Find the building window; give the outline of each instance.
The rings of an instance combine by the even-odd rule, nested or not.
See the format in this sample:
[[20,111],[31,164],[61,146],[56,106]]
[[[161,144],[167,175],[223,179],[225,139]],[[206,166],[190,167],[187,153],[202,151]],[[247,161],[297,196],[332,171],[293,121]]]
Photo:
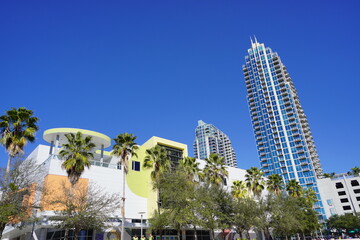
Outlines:
[[346,192],[345,191],[341,191],[337,193],[339,194],[337,195],[341,196],[346,195]]
[[331,215],[335,215],[336,213],[336,212],[335,208],[330,208],[330,211]]
[[352,186],[359,186],[359,182],[356,180],[352,180],[351,183]]
[[331,206],[333,205],[333,203],[332,199],[328,199],[327,202],[328,205]]
[[345,206],[343,206],[343,210],[351,210],[351,206],[349,205]]
[[344,188],[344,186],[341,182],[337,182],[336,185],[336,187],[337,189]]
[[354,189],[354,193],[356,194],[360,193],[360,189]]
[[348,198],[342,198],[344,199],[340,199],[341,203],[345,203],[350,201],[349,200]]
[[138,161],[132,161],[132,170],[135,171],[140,171],[140,162]]
[[360,201],[360,197],[356,197],[357,201]]
[[168,154],[168,157],[175,166],[177,166],[179,162],[183,157],[183,151],[179,149],[167,146],[161,144],[157,144],[160,146],[166,149]]
[[[132,219],[132,223],[141,223],[141,219]],[[146,219],[143,219],[142,222],[145,223],[146,223]]]

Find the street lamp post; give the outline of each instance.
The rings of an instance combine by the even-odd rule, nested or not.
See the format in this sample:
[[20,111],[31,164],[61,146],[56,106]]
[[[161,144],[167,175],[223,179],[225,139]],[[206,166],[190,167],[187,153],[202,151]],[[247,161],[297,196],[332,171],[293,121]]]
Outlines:
[[145,214],[145,212],[138,212],[141,216],[141,226],[140,224],[141,230],[141,234],[140,239],[143,235],[143,214]]

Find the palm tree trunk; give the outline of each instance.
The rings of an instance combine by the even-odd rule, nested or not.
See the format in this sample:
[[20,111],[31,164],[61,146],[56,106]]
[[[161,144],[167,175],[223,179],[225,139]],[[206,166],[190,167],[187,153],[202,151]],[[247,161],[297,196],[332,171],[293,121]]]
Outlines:
[[122,240],[124,239],[124,235],[125,227],[124,229],[125,219],[125,179],[126,181],[125,174],[125,166],[122,166],[123,174],[123,190],[122,203],[122,207],[121,211],[122,215],[122,223],[121,234],[121,238]]
[[6,172],[5,178],[5,182],[6,188],[9,183],[9,175],[10,171],[11,161],[12,158],[10,154],[9,154],[7,163]]

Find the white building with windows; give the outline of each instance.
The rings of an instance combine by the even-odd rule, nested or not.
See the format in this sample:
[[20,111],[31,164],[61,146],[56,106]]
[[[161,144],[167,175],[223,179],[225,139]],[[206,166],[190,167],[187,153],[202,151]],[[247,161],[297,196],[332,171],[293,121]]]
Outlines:
[[318,185],[321,196],[323,203],[326,216],[328,218],[332,215],[342,215],[347,213],[351,213],[360,212],[360,176],[355,176],[344,174],[339,174],[334,176],[334,178],[326,178],[318,179]]

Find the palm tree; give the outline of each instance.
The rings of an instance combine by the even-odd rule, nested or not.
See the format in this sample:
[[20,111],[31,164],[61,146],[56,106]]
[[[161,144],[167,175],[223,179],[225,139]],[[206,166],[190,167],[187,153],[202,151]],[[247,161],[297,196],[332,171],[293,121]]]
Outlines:
[[360,172],[360,168],[356,166],[355,167],[350,169],[352,170],[348,172],[348,175],[359,176]]
[[334,178],[335,174],[335,172],[330,172],[332,173],[324,173],[323,176],[325,178],[332,178],[330,179]]
[[275,194],[276,195],[280,194],[281,192],[284,188],[282,178],[280,175],[276,174],[273,174],[268,177],[267,186],[267,190],[270,192]]
[[212,153],[208,156],[210,157],[205,159],[206,163],[204,170],[203,170],[205,177],[210,183],[215,184],[221,185],[225,180],[228,175],[228,171],[226,170],[225,161],[224,157],[220,157],[218,154]]
[[261,172],[261,170],[256,167],[251,167],[250,169],[246,170],[247,172],[245,181],[248,188],[254,195],[254,197],[260,198],[261,194],[264,189],[264,185],[265,183],[263,179],[263,172]]
[[14,156],[18,155],[23,154],[23,150],[28,141],[32,143],[35,139],[35,135],[38,130],[37,123],[39,119],[33,116],[33,111],[27,109],[23,107],[17,108],[19,109],[13,108],[10,110],[6,111],[6,115],[0,116],[0,143],[5,146],[5,148],[8,153],[8,159],[6,171],[6,184],[8,180],[8,176],[10,169],[11,160]]
[[124,239],[124,235],[125,227],[124,229],[125,217],[125,183],[126,179],[125,177],[128,172],[129,164],[129,160],[130,160],[132,156],[137,156],[136,151],[138,147],[135,141],[137,137],[132,134],[127,133],[124,133],[120,134],[114,139],[115,143],[113,147],[113,152],[112,150],[111,154],[119,158],[119,162],[121,165],[123,172],[123,186],[122,207],[121,211],[122,213],[122,222],[121,239]]
[[[93,137],[89,136],[84,137],[80,131],[75,134],[71,133],[65,134],[67,139],[67,143],[62,145],[62,148],[59,153],[60,158],[64,160],[62,167],[67,171],[69,181],[71,185],[70,191],[70,195],[68,200],[70,205],[72,204],[73,195],[73,191],[75,184],[79,181],[80,177],[84,171],[85,167],[90,168],[90,162],[89,160],[93,158],[93,152],[96,145],[91,141]],[[65,239],[68,239],[68,229],[65,229]],[[77,239],[78,232],[75,232],[75,239]]]
[[[161,216],[160,209],[161,205],[160,192],[159,186],[161,176],[166,172],[171,170],[171,162],[168,156],[167,150],[165,148],[158,145],[155,145],[155,146],[151,148],[146,150],[146,155],[144,159],[143,167],[146,169],[152,169],[151,173],[150,175],[153,182],[158,189],[157,194],[157,211],[158,211],[155,215]],[[162,239],[162,231],[160,231],[160,239]]]
[[235,180],[237,181],[233,181],[233,185],[231,187],[231,192],[234,198],[238,199],[247,197],[248,195],[248,191],[246,185],[246,183],[240,180]]
[[199,167],[199,162],[196,162],[196,159],[192,157],[183,157],[179,162],[179,166],[181,169],[181,170],[185,172],[187,176],[190,181],[195,181],[196,179],[199,175],[200,170]]
[[171,162],[168,156],[166,149],[158,145],[146,150],[146,155],[144,159],[143,167],[147,169],[153,169],[151,173],[151,177],[152,181],[158,183],[162,174],[166,171],[170,170],[171,166]]
[[67,171],[69,181],[71,185],[72,190],[77,182],[85,169],[85,167],[90,168],[90,162],[89,160],[93,158],[93,151],[96,145],[92,141],[92,136],[87,136],[84,138],[81,132],[77,132],[76,134],[72,133],[65,134],[68,142],[62,145],[62,148],[58,155],[65,161],[62,163],[62,167]]
[[312,207],[318,200],[315,190],[311,189],[313,188],[308,188],[303,191],[303,194],[305,199],[305,203],[310,207]]
[[293,179],[286,184],[286,189],[291,197],[296,197],[294,198],[301,197],[303,193],[303,189],[299,183],[299,182]]

